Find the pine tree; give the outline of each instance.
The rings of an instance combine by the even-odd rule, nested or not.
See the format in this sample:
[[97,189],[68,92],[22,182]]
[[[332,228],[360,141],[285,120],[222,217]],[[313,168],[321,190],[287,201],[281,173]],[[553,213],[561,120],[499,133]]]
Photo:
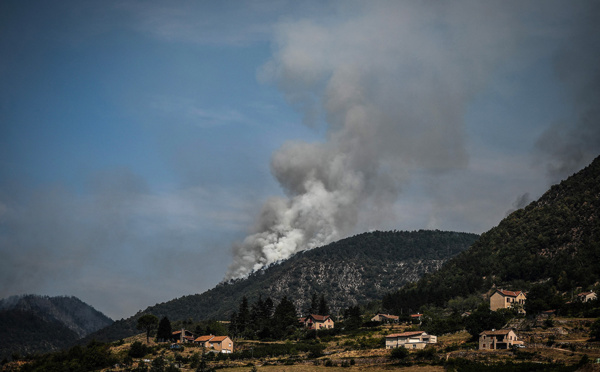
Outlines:
[[313,293],[312,296],[310,306],[306,311],[307,315],[314,314],[315,314],[318,312],[319,308],[318,298],[316,293]]
[[319,302],[318,313],[320,315],[329,315],[329,309],[327,303],[323,294],[322,294]]
[[285,295],[277,306],[274,313],[273,318],[276,329],[275,330],[278,337],[284,337],[293,332],[297,326],[298,320],[294,304],[290,301],[289,301]]
[[168,318],[165,315],[160,321],[158,327],[157,334],[157,338],[159,342],[163,342],[168,340],[171,338],[172,334],[172,327],[170,322]]
[[237,324],[240,335],[244,333],[250,324],[250,313],[248,301],[246,297],[244,296],[240,305],[237,318]]

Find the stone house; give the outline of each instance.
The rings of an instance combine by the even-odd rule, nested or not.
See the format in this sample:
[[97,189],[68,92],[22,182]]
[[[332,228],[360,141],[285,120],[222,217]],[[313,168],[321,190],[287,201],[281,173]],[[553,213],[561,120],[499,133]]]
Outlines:
[[304,327],[308,329],[313,329],[317,330],[322,329],[334,329],[334,323],[329,315],[321,315],[311,314],[305,318],[301,318],[301,323],[302,321]]
[[193,333],[189,331],[182,328],[181,330],[172,332],[171,341],[177,343],[184,343],[193,342],[195,337],[194,337]]
[[198,337],[193,341],[198,344],[205,348],[213,350],[220,353],[232,353],[234,348],[233,341],[227,336],[223,336],[206,335]]
[[514,331],[509,329],[503,329],[499,330],[484,331],[479,334],[479,350],[495,350],[508,349],[514,346],[523,345],[523,341],[519,341]]
[[512,308],[516,308],[520,314],[525,314],[524,306],[526,299],[526,294],[521,291],[510,291],[501,289],[497,289],[494,294],[490,298],[490,308],[493,312],[499,309]]
[[437,343],[437,336],[429,335],[423,331],[412,331],[396,334],[391,334],[386,336],[386,349],[390,349],[395,348],[402,347],[413,350],[424,349],[428,343],[429,344]]
[[579,293],[577,296],[578,301],[585,303],[589,301],[592,301],[597,299],[597,295],[593,292],[581,292],[583,293]]
[[372,321],[384,323],[398,323],[399,321],[399,316],[388,314],[382,314],[380,313],[376,315],[370,320]]

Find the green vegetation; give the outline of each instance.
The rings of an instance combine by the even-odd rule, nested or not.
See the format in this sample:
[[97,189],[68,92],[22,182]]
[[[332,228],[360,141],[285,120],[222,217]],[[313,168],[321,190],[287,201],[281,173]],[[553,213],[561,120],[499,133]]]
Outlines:
[[417,282],[406,286],[400,290],[386,294],[382,301],[384,309],[398,313],[414,312],[423,305],[446,306],[450,300],[459,297],[466,298],[472,295],[487,292],[492,286],[530,290],[540,295],[541,302],[531,301],[532,311],[547,310],[546,306],[553,306],[557,303],[545,286],[534,286],[544,280],[546,285],[555,287],[559,290],[567,290],[577,287],[588,288],[600,280],[600,175],[600,158],[597,158],[591,165],[552,188],[537,201],[509,215],[496,227],[481,235],[480,239],[468,250],[457,255],[438,271],[426,275]]
[[152,332],[157,328],[158,322],[159,322],[157,317],[151,314],[145,314],[138,318],[137,325],[137,329],[139,330],[143,330],[146,332],[147,342],[149,342],[149,339]]
[[157,339],[160,341],[165,341],[170,339],[172,335],[172,328],[170,320],[165,316],[160,320],[157,331]]

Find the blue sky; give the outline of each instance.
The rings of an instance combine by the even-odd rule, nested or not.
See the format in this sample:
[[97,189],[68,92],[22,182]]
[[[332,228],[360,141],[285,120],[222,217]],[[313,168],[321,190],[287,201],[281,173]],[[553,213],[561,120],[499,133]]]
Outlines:
[[0,4],[0,202],[0,297],[26,293],[76,296],[116,319],[134,314],[139,309],[181,296],[206,291],[225,278],[236,278],[302,250],[372,229],[387,230],[440,229],[481,233],[496,225],[507,213],[540,196],[550,186],[588,164],[599,152],[600,13],[596,2],[480,2],[272,1],[64,1],[60,3],[5,1]]

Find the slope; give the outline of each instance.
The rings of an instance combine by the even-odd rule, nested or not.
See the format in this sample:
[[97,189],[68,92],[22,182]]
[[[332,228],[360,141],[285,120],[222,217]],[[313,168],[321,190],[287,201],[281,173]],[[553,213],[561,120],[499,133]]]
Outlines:
[[0,357],[4,358],[14,353],[25,354],[56,350],[72,344],[77,340],[95,331],[111,324],[112,320],[75,297],[54,297],[31,295],[15,296],[0,300]]
[[[276,302],[286,295],[294,303],[299,313],[307,307],[313,293],[324,295],[333,311],[353,305],[379,299],[386,293],[420,277],[426,273],[438,270],[447,259],[466,249],[479,237],[475,234],[436,231],[392,232],[375,231],[344,239],[326,246],[299,253],[284,261],[254,273],[247,278],[220,284],[214,288],[201,294],[187,296],[147,308],[143,313],[150,313],[160,317],[168,316],[170,320],[195,319],[213,319],[228,320],[232,312],[237,309],[243,296],[254,302],[259,296],[270,297]],[[104,341],[114,340],[136,334],[135,323],[141,312],[128,319],[120,321],[88,337]]]
[[442,306],[451,298],[484,293],[494,286],[527,290],[533,283],[545,280],[563,290],[580,286],[585,287],[600,281],[600,158],[599,156],[589,166],[560,183],[551,187],[544,195],[524,208],[509,215],[496,227],[483,234],[471,248],[452,259],[439,271],[425,276],[418,281],[384,297],[383,304],[388,310],[416,309],[425,304]]

